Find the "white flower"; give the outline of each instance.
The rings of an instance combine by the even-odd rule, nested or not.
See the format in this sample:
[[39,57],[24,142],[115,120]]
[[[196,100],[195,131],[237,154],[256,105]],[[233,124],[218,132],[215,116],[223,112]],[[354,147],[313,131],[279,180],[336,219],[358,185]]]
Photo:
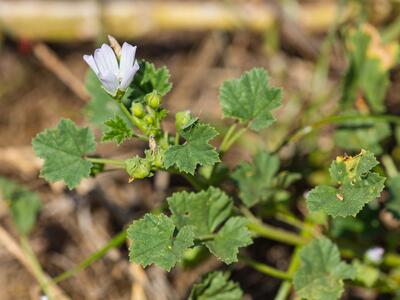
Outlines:
[[374,263],[378,264],[382,261],[385,250],[383,248],[379,247],[375,247],[368,249],[365,254],[368,260]]
[[125,91],[132,81],[139,68],[139,63],[135,60],[136,48],[137,48],[125,42],[122,47],[119,62],[111,47],[105,43],[100,48],[95,50],[94,55],[83,55],[84,59],[97,76],[106,90],[113,96],[115,96],[118,90]]

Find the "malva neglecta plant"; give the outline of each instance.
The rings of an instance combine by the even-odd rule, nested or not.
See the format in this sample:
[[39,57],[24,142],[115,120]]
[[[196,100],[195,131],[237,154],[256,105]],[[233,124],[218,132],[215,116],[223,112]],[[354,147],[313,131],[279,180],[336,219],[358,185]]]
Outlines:
[[[400,178],[388,154],[382,158],[386,173],[379,161],[382,150],[380,143],[387,134],[379,134],[391,130],[390,124],[400,125],[400,118],[383,114],[383,99],[388,83],[388,70],[396,64],[398,49],[381,41],[367,24],[360,29],[347,32],[349,71],[344,80],[340,112],[300,129],[287,137],[275,151],[259,150],[249,162],[241,162],[231,171],[224,162],[224,155],[247,132],[258,134],[276,121],[273,111],[281,106],[282,89],[271,86],[267,70],[255,68],[245,72],[240,78],[227,80],[220,86],[219,99],[224,119],[233,124],[223,134],[188,111],[175,113],[175,133],[164,131],[163,121],[170,114],[163,106],[163,98],[172,88],[167,67],[158,68],[149,62],[136,59],[136,48],[126,42],[121,47],[114,38],[110,38],[110,46],[104,44],[91,55],[83,56],[91,70],[88,74],[86,85],[92,99],[86,110],[89,120],[102,131],[101,142],[112,142],[119,145],[130,139],[144,141],[149,145],[143,153],[123,160],[96,156],[96,139],[91,129],[78,127],[73,121],[62,119],[55,128],[40,132],[31,142],[36,155],[44,160],[40,175],[49,182],[63,181],[70,189],[76,188],[83,179],[99,174],[109,167],[125,170],[128,183],[153,176],[155,172],[162,170],[181,176],[191,185],[189,190],[172,193],[158,213],[150,212],[130,224],[107,245],[106,250],[129,241],[129,260],[145,267],[153,264],[169,271],[182,261],[185,256],[197,256],[212,255],[228,266],[238,262],[247,265],[264,274],[283,280],[275,299],[280,300],[287,299],[292,291],[297,299],[322,300],[340,299],[347,286],[361,286],[400,297],[400,256],[394,252],[399,239],[386,249],[372,244],[352,245],[341,241],[341,232],[351,229],[352,224],[365,221],[385,188],[393,195],[385,204],[395,218],[400,218]],[[285,171],[280,164],[279,151],[289,144],[294,143],[326,124],[337,124],[335,140],[346,151],[353,151],[354,155],[343,154],[334,159],[329,168],[330,179],[308,191],[305,195],[308,213],[303,220],[291,208],[288,201],[290,197],[289,188],[302,178],[304,174]],[[207,274],[193,286],[188,299],[242,299],[243,293],[238,284],[232,281],[228,272],[217,271]],[[244,249],[260,239],[268,239],[294,247],[288,270],[282,270],[253,259]],[[18,229],[26,235],[33,224],[41,203],[35,200],[29,206],[22,206],[26,192],[14,192],[19,189],[11,183],[0,181],[5,199],[15,199],[10,206]],[[95,259],[57,277],[53,282],[59,282],[73,275],[106,253],[102,251]],[[354,102],[362,94],[371,110],[367,111],[354,110]],[[275,218],[286,226],[278,227],[265,223],[265,216]],[[392,62],[379,56],[385,49],[394,55]],[[45,283],[41,285],[46,294],[50,293]],[[21,221],[20,215],[28,215]]]

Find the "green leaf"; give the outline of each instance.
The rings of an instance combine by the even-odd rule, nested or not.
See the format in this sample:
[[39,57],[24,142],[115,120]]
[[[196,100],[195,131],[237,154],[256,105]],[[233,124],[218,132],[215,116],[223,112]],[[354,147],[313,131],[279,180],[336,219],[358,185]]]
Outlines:
[[347,122],[340,127],[335,130],[335,139],[336,145],[343,149],[353,151],[360,149],[365,149],[372,152],[376,155],[382,154],[383,149],[379,143],[391,135],[391,131],[390,127],[387,123],[381,122],[352,121],[351,121]]
[[196,237],[212,234],[232,213],[233,203],[232,199],[221,190],[217,188],[211,187],[209,189],[196,193],[189,193],[185,191],[173,194],[172,196],[167,199],[174,223],[175,223],[179,229],[187,225],[192,226]]
[[293,281],[297,296],[302,299],[313,300],[334,300],[339,299],[343,292],[343,279],[353,279],[355,275],[355,269],[351,266],[341,261],[339,251],[336,245],[326,238],[320,238],[313,241],[302,249],[300,253],[301,264],[295,275]]
[[134,78],[134,79],[130,86],[129,95],[129,99],[133,102],[142,102],[145,95],[155,91],[161,96],[165,96],[171,89],[172,85],[169,80],[170,76],[168,69],[164,66],[160,68],[156,68],[153,64],[143,60],[139,62],[140,67]]
[[182,145],[171,146],[166,150],[164,163],[166,168],[173,166],[176,166],[179,171],[187,173],[194,174],[195,170],[198,165],[213,165],[220,161],[218,153],[213,146],[209,145],[209,141],[219,134],[214,128],[206,124],[197,123],[181,132],[181,135],[185,138],[186,142]]
[[132,242],[130,249],[130,261],[138,263],[145,267],[153,263],[168,271],[179,261],[181,260],[184,253],[189,247],[193,246],[194,234],[191,226],[183,226],[175,236],[176,228],[172,220],[163,214],[160,215],[146,214],[143,219],[134,221],[128,228],[128,237]]
[[70,189],[76,187],[83,178],[89,177],[92,163],[83,158],[84,155],[94,151],[96,147],[95,139],[92,132],[87,128],[79,128],[70,120],[62,119],[55,129],[48,129],[38,134],[32,141],[33,148],[37,156],[45,160],[40,175],[48,181],[53,182],[63,180]]
[[108,128],[107,132],[103,132],[102,141],[111,141],[113,140],[119,145],[129,138],[132,137],[133,133],[132,129],[130,128],[122,118],[117,115],[112,119],[108,120],[104,123]]
[[13,221],[18,231],[22,234],[28,234],[33,228],[36,223],[37,217],[42,205],[39,196],[35,193],[30,191],[25,187],[17,184],[11,181],[4,178],[0,177],[0,199],[2,198],[8,203]]
[[220,272],[212,272],[207,274],[203,277],[201,282],[194,285],[189,296],[189,300],[238,300],[242,299],[243,293],[238,284],[233,282],[229,280],[229,274]]
[[280,106],[282,97],[281,89],[277,88],[273,88],[269,86],[269,78],[267,72],[261,68],[255,68],[246,72],[245,72],[240,79],[224,81],[220,89],[220,101],[224,116],[237,119],[243,123],[251,122],[251,128],[256,131],[258,131],[271,125],[275,119],[271,112],[274,109]]
[[379,196],[384,187],[385,178],[370,170],[379,163],[371,152],[363,150],[359,155],[352,157],[338,157],[332,163],[329,171],[331,176],[339,185],[337,188],[323,185],[317,187],[310,191],[307,197],[307,206],[310,211],[316,211],[320,210],[334,217],[356,216],[364,206],[367,203],[373,200]]
[[390,196],[389,201],[385,202],[385,206],[393,215],[396,219],[400,220],[400,175],[398,175],[394,177],[389,179],[387,184],[390,192]]
[[280,165],[279,158],[275,155],[270,154],[265,151],[261,151],[256,154],[251,163],[242,162],[233,173],[232,178],[238,183],[240,191],[239,195],[244,204],[248,207],[250,207],[261,201],[266,201],[274,194],[275,190],[273,184]]
[[246,218],[240,217],[231,217],[224,225],[219,231],[214,239],[206,243],[207,246],[212,253],[227,264],[238,261],[237,256],[240,247],[244,247],[252,244],[252,240],[251,235],[247,228],[247,224],[250,222]]
[[107,120],[111,119],[116,115],[124,119],[126,119],[124,115],[120,110],[115,100],[105,91],[97,77],[91,70],[89,70],[86,77],[85,86],[91,98],[89,103],[85,107],[83,111],[88,118],[91,123],[102,129],[104,128],[104,124]]
[[208,190],[195,193],[182,192],[173,194],[168,200],[169,207],[172,213],[172,217],[178,228],[182,228],[186,226],[192,226],[196,239],[203,240],[204,243],[211,252],[227,264],[237,261],[237,254],[240,247],[246,246],[252,243],[251,237],[247,227],[247,219],[239,217],[232,217],[233,200],[218,188],[210,187]]

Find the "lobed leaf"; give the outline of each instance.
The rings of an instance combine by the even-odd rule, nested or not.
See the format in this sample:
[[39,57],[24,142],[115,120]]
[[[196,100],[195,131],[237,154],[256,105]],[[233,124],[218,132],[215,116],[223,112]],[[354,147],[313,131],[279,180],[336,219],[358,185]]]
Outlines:
[[35,193],[30,191],[25,187],[17,184],[7,179],[0,177],[0,199],[4,199],[7,203],[10,209],[11,216],[14,223],[18,231],[22,234],[29,234],[33,228],[36,223],[37,217],[42,205],[39,196]]
[[220,272],[212,272],[205,275],[200,283],[196,283],[193,287],[189,296],[189,300],[238,300],[242,299],[243,293],[238,284],[233,282],[229,280],[229,274]]
[[220,161],[218,152],[216,151],[214,147],[209,144],[209,141],[219,134],[212,126],[205,124],[197,123],[181,132],[186,141],[184,144],[171,146],[166,150],[164,163],[166,168],[174,166],[180,171],[187,173],[194,174],[195,170],[198,165],[213,165]]
[[125,140],[133,136],[133,131],[121,117],[117,115],[112,119],[108,120],[107,121],[103,123],[108,127],[107,131],[104,132],[102,137],[102,141],[112,141],[114,140],[118,145],[122,144]]
[[128,237],[132,242],[129,255],[132,262],[138,263],[145,267],[154,263],[168,271],[179,261],[181,260],[184,253],[189,247],[193,246],[194,234],[191,226],[185,226],[181,228],[176,235],[174,233],[176,229],[172,219],[162,214],[160,215],[146,214],[143,219],[134,221],[128,228]]
[[48,181],[53,182],[63,180],[70,189],[76,187],[83,178],[89,177],[92,163],[84,159],[83,155],[94,151],[96,147],[95,139],[92,132],[87,128],[79,128],[70,120],[62,119],[55,129],[48,129],[38,134],[32,141],[32,145],[36,155],[45,160],[40,175]]
[[201,240],[205,237],[212,237],[203,241],[207,248],[215,255],[227,264],[237,261],[237,254],[240,247],[246,246],[252,243],[250,233],[247,228],[247,219],[239,217],[232,217],[233,200],[218,188],[210,187],[208,190],[197,193],[192,193],[182,192],[174,194],[167,200],[171,211],[173,220],[179,229],[188,226],[192,227],[196,238]]
[[247,224],[250,222],[246,218],[240,217],[232,217],[228,219],[228,220],[218,232],[214,239],[210,241],[206,242],[206,245],[211,252],[216,256],[227,264],[238,261],[237,256],[239,248],[247,246],[252,244],[252,239],[250,233],[247,228]]
[[256,154],[251,163],[241,162],[231,176],[239,185],[239,197],[248,208],[262,201],[266,201],[274,194],[275,190],[273,185],[276,174],[278,172],[280,164],[278,156],[270,154],[265,151],[261,151]]
[[269,78],[267,72],[261,68],[255,68],[246,72],[238,79],[225,81],[220,88],[220,101],[224,116],[236,119],[243,123],[250,122],[250,126],[253,130],[258,131],[271,125],[275,119],[271,111],[281,105],[282,91],[278,88],[273,88],[269,86]]
[[339,251],[336,245],[326,238],[321,238],[312,241],[300,251],[300,257],[301,261],[299,269],[295,273],[293,281],[297,296],[302,299],[313,300],[335,300],[340,298],[343,292],[343,279],[352,279],[356,276],[355,268],[341,261]]
[[307,197],[307,206],[311,212],[321,210],[334,217],[356,216],[364,206],[367,203],[373,200],[379,196],[384,187],[385,178],[376,173],[370,171],[378,163],[373,154],[363,149],[359,155],[352,157],[337,157],[336,161],[333,161],[330,168],[330,176],[339,184],[338,188],[322,185],[317,187],[310,191]]

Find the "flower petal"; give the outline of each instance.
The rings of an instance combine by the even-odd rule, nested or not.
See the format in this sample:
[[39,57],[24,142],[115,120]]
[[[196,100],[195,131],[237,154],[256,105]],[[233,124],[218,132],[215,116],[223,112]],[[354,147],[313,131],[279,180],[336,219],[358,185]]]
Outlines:
[[139,65],[137,61],[136,60],[134,66],[130,68],[126,73],[125,71],[124,77],[123,77],[119,86],[120,90],[126,90],[132,81],[134,77],[134,76],[139,69]]
[[111,47],[105,44],[103,44],[100,48],[95,50],[94,57],[96,63],[100,71],[100,73],[104,74],[108,72],[110,72],[116,75],[117,76],[119,71],[118,68],[118,63],[115,54],[111,48]]
[[137,47],[124,42],[123,46],[122,47],[120,63],[119,72],[120,70],[119,75],[121,79],[125,78],[128,72],[130,72],[130,71],[133,66]]
[[100,73],[96,63],[94,59],[93,55],[84,55],[83,58],[85,61],[97,76],[100,74],[98,73]]
[[99,78],[102,83],[103,87],[112,95],[115,96],[118,89],[119,81],[116,75],[110,72],[106,72],[106,73],[100,75]]

